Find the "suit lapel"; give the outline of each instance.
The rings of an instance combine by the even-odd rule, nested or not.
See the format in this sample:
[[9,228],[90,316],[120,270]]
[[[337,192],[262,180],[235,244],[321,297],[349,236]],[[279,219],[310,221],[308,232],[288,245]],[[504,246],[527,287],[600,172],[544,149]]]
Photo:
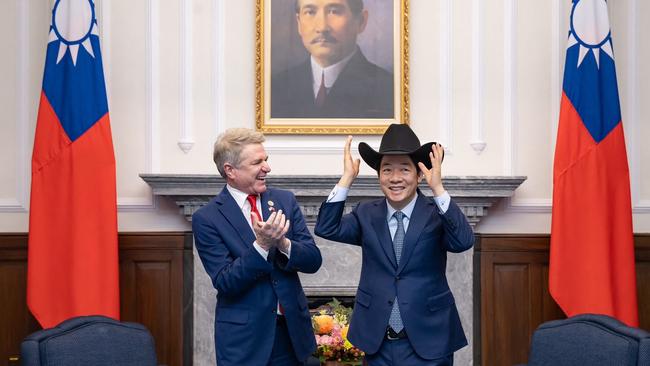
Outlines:
[[352,94],[352,96],[368,94],[368,82],[364,81],[368,79],[367,71],[369,62],[359,48],[355,53],[344,68],[331,89],[328,93],[328,98],[334,100],[349,99]]
[[219,209],[223,214],[226,219],[234,228],[246,246],[252,245],[255,240],[255,235],[237,203],[228,191],[226,187],[224,187],[221,193],[217,197],[215,201],[219,205]]
[[392,241],[386,218],[387,212],[386,200],[381,200],[375,203],[376,209],[371,212],[371,223],[377,235],[380,245],[394,268],[397,268],[397,264]]
[[[260,195],[260,213],[264,221],[268,219],[272,212],[277,210],[275,201],[273,200],[272,195],[268,189]],[[268,262],[274,263],[276,255],[278,250],[276,246],[269,249]],[[270,207],[269,202],[273,202]],[[273,210],[269,209],[273,206]]]
[[[265,221],[267,220],[270,215],[273,211],[270,210],[269,202],[273,202],[272,197],[268,189],[260,195],[261,207],[261,211],[260,213]],[[275,211],[275,201],[273,205]]]
[[400,261],[397,273],[401,272],[407,264],[420,236],[430,219],[432,209],[431,205],[434,203],[422,196],[419,192],[416,203],[410,218],[408,228],[404,240],[404,244]]
[[296,74],[289,78],[289,88],[288,92],[296,105],[300,105],[304,108],[312,107],[314,105],[315,99],[313,88],[313,77],[310,59],[306,59],[308,60],[297,69]]

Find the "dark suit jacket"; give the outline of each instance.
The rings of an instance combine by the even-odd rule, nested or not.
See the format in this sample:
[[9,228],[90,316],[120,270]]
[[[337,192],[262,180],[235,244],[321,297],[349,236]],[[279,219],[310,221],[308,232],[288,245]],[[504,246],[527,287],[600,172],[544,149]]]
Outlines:
[[419,356],[426,359],[435,359],[452,353],[467,344],[453,296],[448,285],[445,272],[446,268],[447,252],[461,252],[472,247],[474,240],[472,229],[458,206],[452,201],[446,213],[442,215],[434,201],[419,192],[406,234],[400,262],[397,266],[387,221],[387,204],[384,198],[361,203],[349,214],[343,215],[344,202],[322,203],[315,229],[315,234],[327,239],[362,246],[362,269],[349,334],[350,342],[370,355],[377,352],[383,341],[394,299],[398,294],[401,315],[408,339]]
[[322,108],[316,107],[313,86],[313,78],[310,60],[273,77],[271,83],[271,118],[394,118],[393,74],[368,61],[359,48],[340,74],[328,93],[325,104]]
[[292,193],[283,190],[269,189],[261,195],[261,213],[265,220],[270,214],[268,201],[274,201],[274,209],[283,211],[291,223],[289,231],[285,236],[292,241],[290,259],[275,248],[271,249],[267,261],[254,248],[255,235],[234,199],[225,187],[221,193],[193,215],[192,224],[196,247],[204,267],[217,291],[215,334],[217,362],[220,366],[237,365],[267,365],[273,347],[278,298],[283,307],[293,347],[299,360],[305,360],[314,351],[316,346],[306,299],[297,272],[314,273],[319,269],[322,261],[321,254],[306,226],[298,205]]

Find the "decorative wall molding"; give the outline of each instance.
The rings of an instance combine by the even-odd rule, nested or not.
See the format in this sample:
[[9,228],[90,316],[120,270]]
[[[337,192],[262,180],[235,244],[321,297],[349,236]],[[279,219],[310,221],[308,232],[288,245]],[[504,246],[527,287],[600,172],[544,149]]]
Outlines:
[[28,212],[28,208],[27,208],[26,204],[20,202],[14,198],[2,198],[0,201],[0,213],[24,213]]
[[[469,176],[465,177],[443,177],[444,186],[468,218],[469,222],[474,226],[484,217],[488,215],[488,209],[500,199],[513,196],[515,189],[527,178],[522,176]],[[152,174],[140,174],[141,178],[152,187],[154,196],[162,196],[170,198],[177,204],[188,221],[191,221],[191,215],[199,208],[204,205],[222,189],[225,184],[224,179],[215,175]],[[292,191],[296,196],[307,222],[313,224],[316,219],[320,205],[338,181],[339,176],[277,176],[266,179],[270,186]],[[376,176],[363,176],[357,178],[349,193],[346,206],[349,209],[363,199],[383,197],[378,185]],[[425,194],[430,194],[430,190],[425,183],[419,186]]]
[[[269,153],[282,153],[287,154],[298,153],[301,155],[338,155],[343,156],[343,150],[342,141],[337,144],[342,146],[298,146],[300,145],[293,146],[270,142],[265,144],[265,150]],[[358,147],[351,147],[351,151],[354,155],[358,155]]]
[[155,197],[151,193],[151,195],[144,197],[117,197],[117,204],[118,212],[135,212],[152,211],[157,208],[157,202]]
[[439,69],[439,115],[441,130],[441,139],[440,143],[444,146],[447,154],[453,154],[453,135],[452,112],[453,99],[452,86],[453,69],[452,64],[452,46],[453,33],[452,20],[453,11],[452,0],[440,0],[439,19],[440,24],[439,35],[439,60],[440,64]]
[[[160,9],[159,0],[147,0],[146,7],[147,12],[146,16],[145,61],[147,68],[145,76],[145,139],[144,143],[145,163],[144,170],[149,173],[158,172],[160,168],[160,69],[160,27],[159,23]],[[111,81],[110,64],[110,29],[111,1],[103,0],[100,4],[101,17],[99,21],[104,68],[107,90],[107,95],[110,104]],[[157,206],[152,194],[141,196],[117,196],[117,203],[118,212],[138,212],[155,210]]]
[[193,104],[192,61],[193,56],[192,47],[192,4],[192,0],[181,0],[180,5],[180,69],[181,67],[180,78],[180,138],[178,142],[178,146],[184,153],[188,153],[194,146],[193,131],[193,113],[192,102]]
[[638,200],[637,203],[633,205],[633,213],[650,213],[650,200]]
[[484,14],[483,7],[484,3],[483,0],[473,0],[472,3],[472,139],[470,145],[478,155],[485,149],[487,144],[484,139],[483,126],[484,122],[483,107],[484,83],[483,40],[483,18]]
[[[29,128],[32,124],[30,120],[31,115],[28,103],[28,96],[30,77],[28,68],[30,55],[28,46],[19,46],[17,54],[16,71],[16,83],[17,117],[15,122],[17,136],[16,140],[17,144],[17,155],[15,171],[16,176],[15,183],[15,190],[16,198],[4,199],[0,201],[0,212],[27,212],[28,208],[30,180],[29,172],[30,168],[28,146],[29,148]],[[18,12],[16,33],[17,33],[17,45],[25,45],[29,44],[29,2],[22,0],[16,0],[16,5]]]
[[516,30],[517,10],[517,0],[505,0],[504,5],[504,92],[504,103],[503,108],[504,120],[503,135],[505,143],[504,156],[504,175],[512,175],[515,169],[515,155],[516,145],[515,124],[514,122],[517,117],[517,64],[516,60],[518,39]]
[[565,54],[566,40],[565,34],[568,29],[564,30],[561,28],[560,17],[563,13],[565,9],[561,4],[561,0],[551,0],[551,27],[550,31],[551,39],[551,57],[550,61],[551,73],[551,113],[550,118],[551,136],[551,144],[549,144],[549,152],[553,157],[556,143],[560,109],[560,105],[563,92],[562,82],[563,76],[560,71],[563,67],[564,62],[560,55]]
[[214,53],[214,68],[212,84],[213,84],[213,92],[215,101],[213,115],[215,119],[214,124],[217,136],[225,131],[225,52],[225,34],[226,30],[225,23],[225,2],[222,0],[213,0],[213,5],[216,17],[216,19],[213,23],[213,34],[215,42]]
[[98,22],[100,37],[100,43],[105,80],[107,97],[110,104],[111,96],[111,34],[110,30],[111,14],[111,0],[103,0],[99,3]]
[[161,153],[160,146],[160,22],[159,18],[160,14],[160,5],[158,0],[147,0],[147,26],[146,49],[146,62],[147,66],[146,83],[146,135],[145,152],[146,156],[145,165],[145,170],[149,173],[160,171],[160,157]]
[[[267,136],[267,140],[264,144],[265,148],[268,153],[294,154],[305,155],[329,155],[342,156],[345,136],[322,136],[317,139],[312,136],[293,136],[289,137],[276,135],[271,136]],[[370,146],[378,148],[380,142],[381,136],[373,135],[372,136],[358,137],[354,140],[351,149],[353,155],[358,155],[358,150],[357,145],[359,141],[366,141]]]
[[638,36],[638,0],[629,0],[627,3],[628,7],[627,16],[627,72],[626,77],[627,89],[626,114],[623,115],[623,124],[627,141],[631,188],[633,207],[644,212],[650,212],[650,201],[641,199],[641,176],[640,159],[641,153],[639,143],[640,130],[638,94],[640,93],[638,80],[639,70],[638,65],[639,51]]
[[552,205],[552,198],[506,198],[506,206],[509,211],[521,213],[551,213]]

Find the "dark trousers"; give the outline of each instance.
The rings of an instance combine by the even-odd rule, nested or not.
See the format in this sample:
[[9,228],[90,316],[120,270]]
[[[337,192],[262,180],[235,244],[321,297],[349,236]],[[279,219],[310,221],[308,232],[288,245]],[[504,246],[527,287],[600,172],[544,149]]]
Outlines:
[[278,319],[276,323],[276,329],[275,338],[270,361],[269,360],[268,366],[300,366],[304,364],[297,360],[290,338],[285,320],[283,316],[278,316]]
[[366,355],[366,360],[369,366],[453,366],[453,354],[449,355],[445,357],[432,360],[424,359],[417,355],[407,338],[395,340],[384,340],[379,350],[375,353],[371,355]]

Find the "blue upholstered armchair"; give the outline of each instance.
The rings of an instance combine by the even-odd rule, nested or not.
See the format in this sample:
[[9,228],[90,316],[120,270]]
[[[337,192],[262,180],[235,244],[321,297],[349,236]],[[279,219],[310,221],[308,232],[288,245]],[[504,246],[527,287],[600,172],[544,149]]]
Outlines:
[[149,331],[142,325],[135,323],[121,322],[102,316],[83,316],[69,319],[52,328],[38,331],[28,336],[21,344],[21,366],[47,366],[51,365],[64,366],[88,365],[101,366],[155,366],[157,362],[156,358],[154,341]]
[[614,318],[605,315],[585,314],[562,320],[550,321],[540,325],[534,333],[532,339],[528,366],[573,366],[578,365],[601,366],[635,366],[650,365],[650,333],[640,329],[627,326]]

